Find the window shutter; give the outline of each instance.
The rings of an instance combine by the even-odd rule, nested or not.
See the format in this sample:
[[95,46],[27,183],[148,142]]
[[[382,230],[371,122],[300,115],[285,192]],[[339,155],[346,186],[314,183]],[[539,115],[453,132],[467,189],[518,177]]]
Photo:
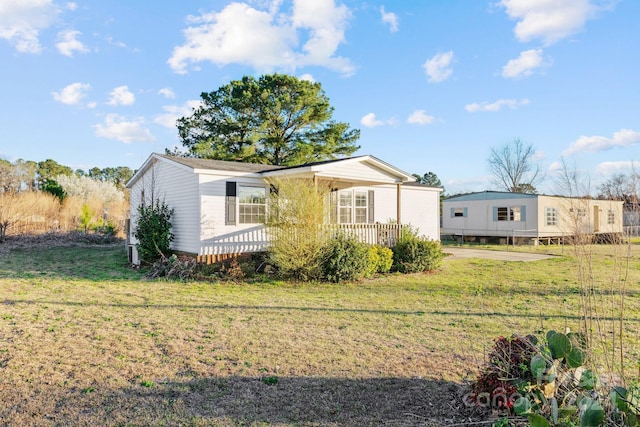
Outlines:
[[226,182],[225,205],[225,225],[236,225],[236,210],[237,188],[237,182]]
[[450,217],[453,218],[455,217],[455,208],[450,208]]
[[369,190],[368,193],[368,223],[373,223],[375,222],[374,203],[374,190]]
[[527,206],[523,205],[521,207],[521,221],[526,221],[526,207]]
[[494,222],[498,220],[498,210],[497,206],[494,206],[493,209],[493,220]]
[[469,208],[465,207],[463,209],[463,217],[467,217],[468,215],[468,209]]

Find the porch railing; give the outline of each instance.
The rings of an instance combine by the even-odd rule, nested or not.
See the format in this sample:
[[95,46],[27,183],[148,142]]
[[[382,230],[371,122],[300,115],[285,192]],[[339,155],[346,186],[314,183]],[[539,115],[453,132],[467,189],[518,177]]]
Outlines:
[[355,237],[361,242],[372,245],[379,245],[389,247],[393,247],[398,239],[400,235],[403,226],[399,224],[326,224],[321,227],[328,233],[330,237],[338,233],[344,233]]
[[[224,235],[216,236],[201,243],[199,258],[208,262],[214,262],[229,255],[263,251],[268,249],[269,239],[269,231],[262,226]],[[389,247],[393,247],[399,238],[403,226],[398,224],[323,224],[318,227],[318,232],[325,238],[330,238],[340,233],[353,236],[363,243]],[[295,239],[296,231],[293,227],[280,229],[288,238]]]

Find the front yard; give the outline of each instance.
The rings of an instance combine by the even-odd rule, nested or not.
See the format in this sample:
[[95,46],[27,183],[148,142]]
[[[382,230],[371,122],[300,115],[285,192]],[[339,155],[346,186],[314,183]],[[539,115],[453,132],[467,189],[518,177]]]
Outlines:
[[[448,259],[436,274],[392,275],[350,285],[271,283],[266,284],[147,281],[141,272],[128,268],[123,246],[18,249],[0,254],[0,425],[176,425],[387,426],[462,425],[481,416],[463,406],[464,381],[473,379],[495,337],[580,327],[580,290],[570,249],[555,259],[527,263],[470,259]],[[627,372],[637,375],[640,351],[640,245],[635,245],[626,283],[625,321]],[[607,269],[616,259],[604,252],[594,259],[605,325],[613,308]]]

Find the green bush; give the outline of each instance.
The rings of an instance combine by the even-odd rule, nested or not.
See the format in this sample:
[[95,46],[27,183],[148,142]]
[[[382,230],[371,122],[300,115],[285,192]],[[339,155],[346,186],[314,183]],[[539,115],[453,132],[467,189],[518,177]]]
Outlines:
[[393,253],[391,249],[378,245],[373,245],[368,248],[368,261],[367,270],[365,276],[370,277],[378,273],[385,273],[389,272],[393,263]]
[[413,229],[408,227],[403,230],[393,249],[393,270],[403,273],[413,273],[437,270],[441,265],[444,254],[439,242],[430,240],[417,235],[417,232]]
[[140,205],[137,210],[138,212],[137,225],[133,235],[138,241],[137,248],[140,259],[147,262],[152,262],[168,254],[170,250],[170,244],[174,237],[171,231],[171,218],[173,214],[173,209],[171,209],[163,202],[157,201],[149,205]]
[[365,276],[369,264],[368,249],[367,245],[358,241],[355,237],[344,234],[339,234],[329,240],[323,251],[323,255],[322,270],[324,279],[336,283],[344,281],[356,281],[361,279]]

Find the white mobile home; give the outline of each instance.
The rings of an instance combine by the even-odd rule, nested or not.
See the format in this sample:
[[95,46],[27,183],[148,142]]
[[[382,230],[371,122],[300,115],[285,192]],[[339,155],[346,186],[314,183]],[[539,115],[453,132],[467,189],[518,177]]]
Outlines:
[[422,235],[434,240],[440,240],[439,215],[439,197],[442,189],[417,184],[411,175],[372,156],[361,156],[288,167],[179,157],[153,153],[126,185],[130,190],[131,222],[128,240],[130,260],[137,264],[136,239],[132,236],[136,226],[137,206],[155,200],[162,200],[173,210],[172,227],[174,238],[171,249],[198,256],[202,260],[216,260],[222,255],[261,251],[267,249],[268,241],[262,222],[267,208],[268,180],[274,178],[307,178],[332,188],[333,212],[326,221],[338,227],[354,230],[368,243],[389,243],[389,234],[397,233],[402,224],[411,224]]
[[497,240],[501,242],[511,241],[536,242],[542,239],[557,240],[566,237],[580,235],[614,235],[623,233],[623,201],[617,201],[505,192],[486,191],[452,197],[443,201],[443,234],[458,236],[468,240],[476,240],[484,242]]

